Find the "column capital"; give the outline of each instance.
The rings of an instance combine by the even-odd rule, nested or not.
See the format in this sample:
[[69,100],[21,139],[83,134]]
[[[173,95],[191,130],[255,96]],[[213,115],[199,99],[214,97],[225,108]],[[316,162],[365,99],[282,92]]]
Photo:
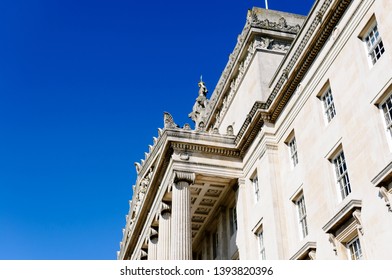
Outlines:
[[184,181],[190,184],[194,184],[196,176],[196,174],[195,173],[179,171],[175,171],[174,174],[174,183],[175,183],[179,182]]

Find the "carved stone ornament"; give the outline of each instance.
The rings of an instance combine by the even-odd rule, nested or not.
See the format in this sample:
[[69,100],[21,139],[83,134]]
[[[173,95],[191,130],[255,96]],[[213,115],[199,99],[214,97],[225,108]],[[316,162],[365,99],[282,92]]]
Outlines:
[[288,25],[286,20],[283,16],[277,21],[279,22],[273,22],[266,19],[263,20],[258,18],[258,15],[253,10],[248,18],[248,20],[252,26],[267,29],[286,32],[291,33],[298,33],[300,29],[300,27],[297,23],[297,25]]
[[185,152],[180,154],[180,159],[186,161],[190,159],[188,158],[190,158],[188,153]]
[[384,187],[380,187],[380,191],[379,189],[380,194],[383,198],[385,202],[386,207],[387,207],[389,212],[392,212],[392,209],[390,200],[389,196],[390,196],[386,188]]
[[200,121],[197,126],[197,130],[200,131],[204,132],[205,130],[205,125],[203,121]]
[[335,253],[336,255],[337,253],[337,248],[336,239],[334,235],[333,234],[329,234],[328,239],[332,246],[333,246],[333,250]]
[[207,88],[202,80],[198,83],[198,84],[199,89],[198,96],[193,107],[192,111],[188,116],[194,121],[196,128],[198,128],[201,121],[205,118],[206,108],[208,104],[208,100],[206,96],[208,92]]
[[133,164],[135,165],[137,174],[139,173],[142,167],[140,163],[136,162]]
[[314,250],[310,250],[308,254],[310,260],[316,260],[316,251]]
[[230,124],[227,128],[227,135],[232,136],[234,135],[233,128],[232,124],[231,126]]
[[357,228],[359,232],[363,235],[364,233],[362,224],[361,215],[361,214],[360,210],[355,210],[352,214],[357,223]]
[[178,127],[177,123],[176,125],[173,118],[170,113],[166,112],[164,112],[164,128],[178,128]]

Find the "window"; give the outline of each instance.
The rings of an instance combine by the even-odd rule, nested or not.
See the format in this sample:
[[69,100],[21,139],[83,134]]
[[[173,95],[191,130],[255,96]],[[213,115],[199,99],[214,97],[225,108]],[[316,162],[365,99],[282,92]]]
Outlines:
[[380,106],[381,109],[384,117],[385,118],[386,128],[388,133],[392,138],[392,93]]
[[347,243],[347,247],[351,260],[359,260],[363,258],[360,242],[359,238],[358,236],[354,238],[354,239]]
[[348,174],[347,167],[345,160],[345,156],[342,150],[332,161],[335,167],[336,176],[337,180],[338,187],[341,195],[342,200],[346,197],[351,193],[351,188]]
[[370,30],[366,36],[365,36],[364,40],[366,44],[368,55],[373,65],[377,62],[385,51],[383,43],[381,37],[379,33],[377,24],[375,24]]
[[292,164],[294,168],[298,163],[298,158],[297,151],[296,140],[294,136],[288,143],[289,150]]
[[254,189],[256,202],[258,202],[260,199],[260,192],[259,188],[258,177],[256,176],[254,176],[252,180],[251,178],[252,184]]
[[302,238],[306,237],[308,234],[307,218],[306,211],[305,200],[303,195],[301,195],[299,199],[296,202],[296,204],[298,212],[298,218],[299,226],[301,237]]
[[365,259],[363,244],[360,244],[361,237],[364,233],[364,229],[361,216],[362,204],[361,200],[352,199],[345,202],[344,206],[338,210],[322,228],[328,235],[328,239],[331,245],[331,249],[335,252],[335,254],[348,259]]
[[257,235],[259,246],[259,251],[260,259],[265,260],[266,260],[265,249],[264,242],[263,231],[261,231],[257,233]]
[[237,224],[237,215],[236,208],[235,206],[232,208],[230,208],[230,232],[232,236],[235,232],[236,232],[238,227]]
[[332,119],[333,119],[336,114],[335,107],[331,90],[329,87],[326,92],[320,97],[321,102],[322,100],[323,105],[325,118],[328,124]]

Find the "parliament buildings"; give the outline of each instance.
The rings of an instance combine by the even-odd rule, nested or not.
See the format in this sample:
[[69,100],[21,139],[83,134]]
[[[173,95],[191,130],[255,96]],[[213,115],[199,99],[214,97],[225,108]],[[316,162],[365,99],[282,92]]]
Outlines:
[[177,125],[169,113],[164,113],[164,125],[140,163],[135,163],[138,175],[117,258],[127,260],[215,260],[239,259],[244,260],[298,260],[392,259],[392,31],[392,0],[317,0],[307,17],[278,11],[254,8],[248,12],[243,30],[215,89],[208,98],[205,83],[200,80],[198,95],[189,115],[194,124]]

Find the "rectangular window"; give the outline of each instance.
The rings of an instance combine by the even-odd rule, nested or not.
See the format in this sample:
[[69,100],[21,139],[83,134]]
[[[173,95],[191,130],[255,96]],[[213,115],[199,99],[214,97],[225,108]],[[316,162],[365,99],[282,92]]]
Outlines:
[[385,51],[383,43],[381,37],[379,33],[377,24],[375,24],[364,38],[368,52],[368,55],[373,65],[377,62]]
[[385,119],[386,127],[389,136],[390,135],[392,138],[392,93],[386,100],[385,102],[380,105],[380,107],[383,113],[383,115]]
[[350,258],[353,260],[359,260],[363,258],[362,251],[359,238],[357,237],[356,236],[353,240],[348,243],[347,244],[347,248],[349,252]]
[[289,152],[290,150],[290,155],[293,167],[295,167],[298,163],[297,147],[296,142],[296,138],[294,137],[288,142]]
[[333,119],[336,114],[335,107],[331,90],[329,87],[328,89],[320,98],[323,103],[324,113],[326,119],[328,124],[332,119]]
[[251,179],[255,194],[255,199],[257,203],[260,199],[260,192],[259,188],[258,177],[256,176],[254,177],[252,178],[254,179]]
[[230,232],[232,236],[235,232],[236,232],[238,227],[237,224],[237,215],[236,208],[235,206],[232,208],[230,208]]
[[264,242],[263,231],[260,231],[257,235],[259,246],[259,251],[260,259],[265,260],[266,260],[265,249]]
[[308,234],[307,218],[306,211],[305,200],[303,195],[301,195],[299,199],[296,202],[296,204],[298,212],[298,218],[300,231],[301,237],[302,238],[306,237]]
[[337,182],[341,196],[342,200],[346,197],[351,193],[351,188],[348,174],[347,167],[345,160],[345,157],[343,151],[342,151],[333,159],[333,163],[335,167]]

